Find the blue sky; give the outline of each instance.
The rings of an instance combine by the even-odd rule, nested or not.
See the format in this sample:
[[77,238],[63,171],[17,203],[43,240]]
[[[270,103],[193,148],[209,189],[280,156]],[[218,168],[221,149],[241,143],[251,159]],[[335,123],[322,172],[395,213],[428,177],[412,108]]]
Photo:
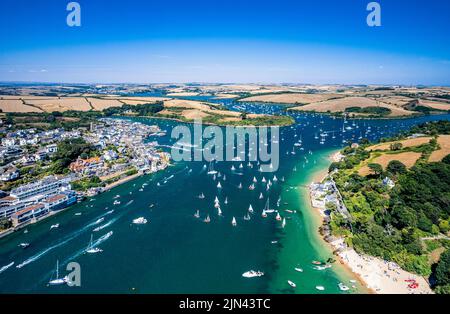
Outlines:
[[249,82],[273,83],[290,82],[296,83],[395,84],[450,85],[450,1],[438,0],[380,0],[382,11],[382,27],[367,27],[366,21],[368,0],[267,1],[263,0],[193,0],[187,1],[169,0],[78,0],[81,6],[82,27],[69,28],[66,23],[68,0],[1,0],[0,5],[0,32],[2,39],[0,54],[0,81],[16,81],[109,83],[124,82],[148,83],[157,82]]

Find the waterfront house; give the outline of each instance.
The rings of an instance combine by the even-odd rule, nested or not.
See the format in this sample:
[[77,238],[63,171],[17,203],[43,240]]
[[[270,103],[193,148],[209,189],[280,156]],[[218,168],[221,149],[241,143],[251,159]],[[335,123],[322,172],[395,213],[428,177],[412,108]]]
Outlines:
[[14,228],[15,227],[24,223],[36,221],[35,220],[42,217],[48,213],[48,209],[42,204],[37,204],[25,208],[13,214],[11,217]]
[[10,196],[13,196],[21,201],[37,196],[41,195],[45,196],[59,193],[60,192],[67,191],[71,189],[70,182],[72,177],[67,177],[59,178],[56,176],[50,176],[41,180],[25,185],[19,187],[11,190]]

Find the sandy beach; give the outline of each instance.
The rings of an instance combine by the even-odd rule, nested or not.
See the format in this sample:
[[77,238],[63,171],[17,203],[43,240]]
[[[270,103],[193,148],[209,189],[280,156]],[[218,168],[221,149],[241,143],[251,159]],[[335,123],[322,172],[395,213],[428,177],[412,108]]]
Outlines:
[[[432,294],[433,292],[424,278],[418,275],[402,270],[399,266],[394,263],[385,261],[379,258],[359,254],[353,249],[346,247],[343,238],[339,238],[330,243],[324,241],[334,250],[341,250],[338,256],[339,261],[345,268],[353,273],[363,286],[364,285],[369,291],[369,293],[382,294]],[[328,176],[328,169],[324,169],[315,173],[313,177],[313,182],[321,182]],[[307,192],[312,209],[319,213],[323,223],[325,216],[322,209],[312,206],[311,194]],[[338,152],[334,152],[329,157],[332,162],[339,161],[342,155]],[[413,283],[419,284],[416,288],[410,288]]]

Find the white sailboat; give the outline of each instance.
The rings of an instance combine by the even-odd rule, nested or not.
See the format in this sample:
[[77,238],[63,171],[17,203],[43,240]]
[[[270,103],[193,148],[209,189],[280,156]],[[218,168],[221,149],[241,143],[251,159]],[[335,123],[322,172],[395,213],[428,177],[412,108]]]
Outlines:
[[272,213],[276,210],[273,209],[270,209],[270,202],[269,197],[266,202],[265,208],[264,209],[266,213]]
[[51,279],[48,284],[51,285],[59,285],[66,284],[68,282],[68,278],[67,277],[59,278],[59,262],[57,259],[56,270],[56,275],[55,279]]
[[233,217],[232,222],[232,226],[237,226],[237,223],[235,217]]
[[244,220],[249,221],[251,218],[249,213],[248,213],[244,216]]
[[221,183],[219,182],[218,181],[217,188],[219,189],[223,188],[222,187]]
[[211,160],[207,174],[210,175],[216,175],[218,172],[214,170],[214,166],[212,161]]
[[197,197],[200,199],[204,199],[205,197],[206,196],[202,193]]
[[231,171],[235,171],[237,169],[233,166],[235,165],[232,165],[231,170]]
[[279,221],[283,220],[282,219],[279,212],[278,212],[276,216],[276,220]]
[[253,213],[254,211],[251,204],[250,205],[248,211],[249,213]]
[[263,199],[263,194],[261,193],[260,192],[259,199]]
[[86,253],[93,254],[98,253],[103,251],[99,248],[93,247],[93,236],[91,233],[91,238],[88,246],[86,250]]
[[211,220],[209,215],[207,215],[207,216],[204,220],[205,223],[209,223]]
[[267,214],[264,208],[262,212],[262,217],[265,218],[267,217]]
[[220,207],[218,207],[218,216],[222,216],[222,212]]
[[255,176],[253,179],[254,184],[255,183],[257,183],[258,182]]
[[228,200],[226,196],[224,203],[226,206],[228,204]]
[[242,183],[240,183],[238,187],[240,189],[242,189]]
[[284,217],[282,223],[282,228],[285,228],[286,224],[286,220]]
[[194,215],[194,217],[198,219],[199,217],[200,219],[200,213],[198,209]]

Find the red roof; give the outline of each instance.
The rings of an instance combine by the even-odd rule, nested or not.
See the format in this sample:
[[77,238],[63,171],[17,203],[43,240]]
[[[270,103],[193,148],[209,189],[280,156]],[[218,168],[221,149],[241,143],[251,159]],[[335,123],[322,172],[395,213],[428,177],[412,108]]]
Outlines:
[[28,207],[13,214],[13,216],[18,216],[26,213],[37,209],[44,208],[45,206],[41,204],[36,204],[38,205],[33,205]]
[[12,196],[7,196],[5,197],[0,199],[0,201],[12,201],[16,200],[16,198]]
[[45,198],[45,202],[49,202],[49,203],[57,201],[65,198],[67,196],[64,194],[57,194],[59,195],[52,196],[46,199]]

